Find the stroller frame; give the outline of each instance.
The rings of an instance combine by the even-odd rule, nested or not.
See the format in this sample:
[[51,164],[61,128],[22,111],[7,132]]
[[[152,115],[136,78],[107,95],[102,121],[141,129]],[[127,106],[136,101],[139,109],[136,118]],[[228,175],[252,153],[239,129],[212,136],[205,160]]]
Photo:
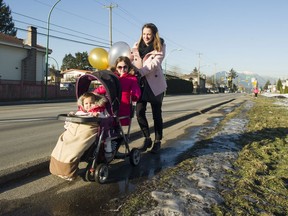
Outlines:
[[[118,111],[120,106],[121,96],[122,95],[120,83],[118,77],[110,71],[104,70],[83,75],[76,80],[76,95],[77,99],[84,93],[90,90],[90,85],[92,81],[97,81],[102,85],[103,85],[106,91],[106,97],[108,101],[106,108],[108,116],[103,118],[99,117],[91,117],[69,116],[66,114],[62,114],[58,115],[58,120],[60,120],[82,124],[97,123],[99,127],[95,142],[88,148],[80,158],[80,162],[87,162],[87,166],[85,172],[85,181],[96,181],[100,183],[105,183],[109,175],[109,169],[108,165],[115,159],[124,159],[129,156],[130,165],[136,166],[139,164],[141,156],[140,150],[137,148],[130,149],[129,143],[131,124],[132,119],[134,116],[135,105],[131,104],[131,115],[118,117]],[[111,135],[112,155],[110,158],[105,157],[105,151],[104,147],[108,129]],[[122,118],[129,118],[130,122],[127,129],[126,135],[120,122]],[[119,152],[119,148],[124,145],[125,149],[124,153]]]

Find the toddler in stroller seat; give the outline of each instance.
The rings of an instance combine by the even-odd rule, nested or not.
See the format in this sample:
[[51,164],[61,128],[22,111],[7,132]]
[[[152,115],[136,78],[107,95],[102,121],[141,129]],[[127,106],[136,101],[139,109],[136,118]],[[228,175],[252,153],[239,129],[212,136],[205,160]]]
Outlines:
[[[52,152],[51,156],[50,165],[50,172],[55,175],[67,180],[73,180],[77,175],[79,160],[82,155],[89,147],[95,141],[98,128],[98,123],[94,122],[89,123],[85,124],[81,124],[69,121],[66,121],[64,126],[65,130],[60,136],[55,147]],[[78,109],[77,113],[71,112],[67,116],[74,117],[72,116],[91,117],[105,117],[105,106],[107,99],[103,96],[88,92],[87,92],[79,97],[78,102]]]
[[[84,110],[80,110],[75,113],[77,115],[65,114],[59,114],[58,119],[68,122],[78,128],[79,133],[74,133],[75,142],[62,144],[58,144],[59,140],[63,141],[64,134],[71,133],[65,131],[60,137],[51,155],[50,166],[50,173],[63,177],[67,180],[73,180],[77,175],[79,162],[86,162],[87,166],[85,172],[85,180],[90,181],[97,181],[102,184],[107,180],[109,171],[108,166],[113,159],[124,159],[128,156],[131,164],[135,166],[139,164],[140,160],[140,151],[136,148],[130,150],[129,141],[130,124],[128,127],[128,133],[125,134],[122,128],[118,114],[121,97],[121,86],[118,77],[109,70],[95,72],[91,74],[82,75],[76,82],[76,97],[80,99],[84,95],[91,90],[91,84],[100,84],[105,90],[105,96],[95,95],[98,97],[103,97],[102,102],[106,99],[106,104],[105,109],[98,105],[94,110],[98,114],[87,114]],[[125,153],[117,154],[121,145],[124,145]],[[133,118],[130,114],[127,118]],[[64,160],[62,159],[62,155],[65,155]],[[78,116],[82,113],[86,115]],[[82,132],[80,136],[78,134]]]

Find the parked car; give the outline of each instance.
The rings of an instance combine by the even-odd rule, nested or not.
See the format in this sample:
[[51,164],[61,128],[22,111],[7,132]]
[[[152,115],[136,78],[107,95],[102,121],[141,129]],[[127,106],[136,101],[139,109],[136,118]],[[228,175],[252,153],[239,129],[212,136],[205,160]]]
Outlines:
[[75,87],[75,84],[73,83],[60,83],[60,90],[69,91],[74,91]]
[[218,88],[214,88],[209,91],[214,94],[219,93],[219,89]]

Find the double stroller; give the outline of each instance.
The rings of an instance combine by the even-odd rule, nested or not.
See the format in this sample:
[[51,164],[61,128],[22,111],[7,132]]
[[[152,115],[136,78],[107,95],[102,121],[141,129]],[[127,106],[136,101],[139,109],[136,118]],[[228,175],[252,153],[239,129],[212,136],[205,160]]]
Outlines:
[[[118,77],[108,70],[103,70],[83,75],[77,79],[76,86],[76,95],[77,99],[86,92],[91,92],[100,85],[105,88],[106,92],[105,96],[108,101],[106,104],[106,110],[108,114],[103,117],[88,117],[70,116],[66,114],[62,114],[58,115],[58,120],[60,120],[82,124],[97,123],[99,129],[95,141],[84,153],[81,157],[80,162],[86,162],[87,166],[85,172],[85,181],[97,181],[104,184],[108,177],[109,171],[109,163],[116,159],[124,159],[128,156],[130,162],[133,166],[137,166],[140,161],[141,154],[139,148],[134,148],[130,149],[129,142],[131,123],[134,113],[135,106],[131,103],[131,116],[118,116],[121,99],[121,86]],[[107,137],[107,133],[109,133],[111,138],[112,155],[108,159],[105,155],[105,141]],[[124,131],[120,121],[123,118],[129,118],[130,123]],[[120,151],[121,146],[125,147]]]

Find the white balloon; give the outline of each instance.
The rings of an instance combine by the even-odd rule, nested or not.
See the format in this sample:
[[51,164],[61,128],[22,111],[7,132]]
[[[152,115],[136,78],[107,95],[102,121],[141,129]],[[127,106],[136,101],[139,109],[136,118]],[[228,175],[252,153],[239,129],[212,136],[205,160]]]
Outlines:
[[130,57],[131,50],[129,45],[125,42],[120,41],[115,43],[111,46],[111,47],[109,51],[108,56],[109,65],[110,67],[114,65],[117,58],[121,56],[125,56]]

